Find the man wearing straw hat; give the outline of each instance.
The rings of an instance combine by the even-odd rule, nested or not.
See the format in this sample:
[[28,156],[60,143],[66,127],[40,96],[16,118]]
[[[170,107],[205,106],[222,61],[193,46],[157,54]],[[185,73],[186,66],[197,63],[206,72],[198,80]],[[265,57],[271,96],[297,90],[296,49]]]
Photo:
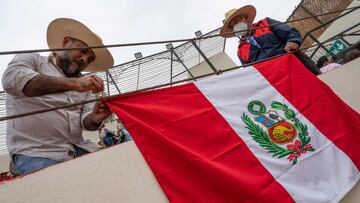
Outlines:
[[[55,107],[61,105],[89,100],[94,98],[93,93],[103,92],[103,81],[94,74],[81,75],[81,71],[92,72],[104,71],[113,66],[113,57],[106,48],[94,49],[85,48],[88,46],[103,46],[102,39],[84,25],[76,20],[64,18],[58,18],[49,24],[47,32],[47,40],[49,48],[77,48],[73,50],[65,50],[53,52],[48,56],[41,56],[37,54],[26,54],[16,55],[9,64],[3,75],[2,80],[3,87],[7,94],[6,103],[7,114],[12,115]],[[10,167],[10,171],[18,175],[24,175],[96,150],[98,149],[95,144],[83,138],[81,130],[96,130],[101,124],[112,112],[102,103],[92,103],[14,119],[7,121],[7,147],[12,160]]]
[[[285,24],[280,24],[280,22],[270,18],[266,18],[261,20],[256,23],[253,23],[256,15],[256,11],[255,7],[251,5],[247,5],[238,9],[232,9],[225,14],[225,21],[223,26],[220,31],[221,35],[227,38],[236,36],[240,38],[240,42],[238,48],[238,56],[242,64],[253,62],[288,52],[288,53],[299,49],[302,43],[302,38],[300,34],[296,29]],[[314,62],[305,54],[299,51],[293,53],[310,71],[316,75],[320,74],[320,73]]]

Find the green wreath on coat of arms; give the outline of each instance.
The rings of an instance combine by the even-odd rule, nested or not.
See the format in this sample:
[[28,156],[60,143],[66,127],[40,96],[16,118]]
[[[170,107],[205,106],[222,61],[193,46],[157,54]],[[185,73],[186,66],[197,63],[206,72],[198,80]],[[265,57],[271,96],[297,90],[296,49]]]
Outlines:
[[[280,158],[287,156],[287,158],[294,166],[297,162],[299,157],[307,152],[313,152],[315,150],[311,144],[311,139],[308,134],[308,129],[306,125],[301,123],[295,116],[295,112],[286,105],[276,101],[272,101],[270,110],[266,112],[266,106],[261,101],[255,100],[248,104],[248,111],[256,117],[252,119],[244,113],[241,117],[253,139],[263,148],[268,152],[273,154],[273,157]],[[259,123],[263,126],[267,128],[267,133],[262,126],[258,126],[255,122]],[[286,119],[283,119],[278,112],[282,112]]]

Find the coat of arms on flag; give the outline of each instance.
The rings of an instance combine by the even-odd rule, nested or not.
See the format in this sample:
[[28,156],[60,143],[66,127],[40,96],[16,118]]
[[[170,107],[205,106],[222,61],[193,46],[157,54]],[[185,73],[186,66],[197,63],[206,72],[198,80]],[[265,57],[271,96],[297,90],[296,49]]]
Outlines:
[[[276,101],[273,101],[269,110],[267,112],[265,106],[261,101],[255,100],[248,104],[248,111],[255,116],[253,121],[249,116],[244,113],[241,118],[255,141],[263,148],[274,155],[273,157],[281,158],[287,156],[287,160],[292,161],[293,165],[297,163],[297,159],[303,154],[307,152],[313,152],[315,150],[311,144],[311,139],[308,133],[307,125],[301,123],[295,116],[295,112],[286,105]],[[265,131],[263,127],[267,128],[267,132]],[[262,127],[261,126],[254,122],[260,123]],[[282,113],[286,119],[281,116]]]

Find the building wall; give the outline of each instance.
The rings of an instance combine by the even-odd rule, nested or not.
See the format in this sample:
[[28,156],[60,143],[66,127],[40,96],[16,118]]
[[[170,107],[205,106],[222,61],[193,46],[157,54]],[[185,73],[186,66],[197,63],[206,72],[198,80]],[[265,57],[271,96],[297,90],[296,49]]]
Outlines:
[[[360,18],[360,9],[358,9],[345,16],[340,18],[332,23],[321,35],[318,39],[320,42],[324,42],[326,40],[330,38],[351,27],[360,22],[359,20]],[[347,36],[343,38],[351,44],[354,44],[360,40],[360,36]],[[319,57],[320,57],[326,54],[325,50],[321,49],[320,48],[313,57],[314,61],[317,61]],[[348,7],[348,8],[358,6],[360,6],[360,1],[352,1],[352,2]],[[360,29],[360,26],[358,26],[346,33],[350,33],[356,31]],[[331,41],[325,45],[330,45],[335,41]],[[313,52],[311,51],[306,52],[310,55]],[[347,12],[349,11],[345,11],[343,13]],[[313,49],[315,48],[310,48]]]
[[[360,22],[360,9],[357,9],[357,10],[333,22],[326,30],[318,39],[321,42],[333,36],[338,34],[340,32]],[[360,40],[360,36],[355,36],[357,37],[345,37],[346,40],[350,43],[354,43]],[[360,1],[356,0],[354,0],[348,7],[348,8],[358,6],[360,6]],[[359,30],[360,26],[359,26],[355,28],[354,27],[353,31]],[[343,13],[347,12],[349,11],[345,11]]]
[[[300,19],[317,15],[331,12],[333,11],[342,10],[349,6],[349,4],[354,0],[302,0],[289,17],[288,21]],[[309,31],[319,26],[324,23],[329,21],[337,17],[341,13],[332,13],[330,14],[324,15],[313,18],[310,18],[305,20],[290,22],[289,25],[295,27],[303,36]],[[317,38],[327,29],[324,27],[312,33],[315,38]],[[303,48],[309,46],[314,42],[311,38],[306,38],[303,44]]]

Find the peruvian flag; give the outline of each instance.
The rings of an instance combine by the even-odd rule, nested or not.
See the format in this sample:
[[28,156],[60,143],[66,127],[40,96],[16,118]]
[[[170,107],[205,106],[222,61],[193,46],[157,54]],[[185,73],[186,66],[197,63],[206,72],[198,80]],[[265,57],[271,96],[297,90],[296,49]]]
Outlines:
[[340,200],[359,181],[360,153],[360,116],[348,106],[326,85],[305,69],[295,56],[288,55],[196,82],[178,86],[126,95],[106,101],[111,108],[124,123],[168,198],[172,202],[335,202]]

